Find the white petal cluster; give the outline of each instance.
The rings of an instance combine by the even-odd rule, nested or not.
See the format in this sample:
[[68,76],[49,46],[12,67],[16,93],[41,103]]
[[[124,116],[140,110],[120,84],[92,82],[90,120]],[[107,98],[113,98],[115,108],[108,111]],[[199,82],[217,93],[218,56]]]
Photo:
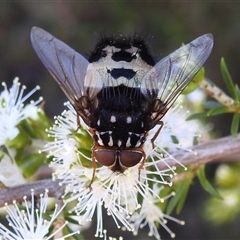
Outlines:
[[0,146],[5,145],[7,140],[12,140],[18,135],[19,131],[17,125],[23,120],[29,117],[33,118],[33,119],[37,118],[37,111],[38,111],[36,106],[41,100],[35,102],[31,102],[31,103],[24,106],[24,101],[26,101],[33,93],[39,89],[38,86],[28,93],[27,95],[23,96],[25,88],[27,87],[23,86],[21,87],[20,83],[18,82],[18,78],[15,78],[12,87],[8,90],[6,85],[4,82],[2,83],[4,90],[0,94],[0,123],[1,121],[0,128]]
[[[23,178],[22,173],[20,169],[16,164],[15,161],[9,156],[15,156],[15,151],[11,149],[10,149],[7,154],[2,153],[2,158],[0,162],[0,183],[1,181],[4,185],[9,187],[14,186],[25,183],[26,181],[24,177]],[[0,153],[1,155],[1,150]]]
[[[47,213],[47,208],[49,200],[48,195],[48,190],[45,190],[45,193],[40,195],[39,207],[36,207],[35,196],[34,190],[31,190],[31,199],[28,200],[25,196],[22,205],[21,209],[14,200],[13,202],[13,206],[5,205],[5,208],[8,214],[7,218],[9,225],[13,230],[13,232],[6,227],[0,223],[0,235],[6,240],[17,240],[21,239],[30,240],[43,239],[48,240],[57,235],[57,234],[69,223],[65,222],[54,232],[49,235],[50,227],[57,218],[63,208],[63,206],[60,210],[56,204],[50,219],[47,220],[44,218]],[[55,239],[62,240],[69,236],[73,235],[74,233],[58,238],[53,238]]]
[[9,187],[26,182],[22,175],[21,171],[15,162],[16,150],[8,146],[8,142],[16,138],[20,132],[18,128],[18,124],[23,120],[30,117],[30,118],[35,119],[37,118],[38,109],[36,105],[42,100],[41,98],[37,101],[24,105],[24,102],[35,92],[40,88],[38,86],[24,96],[24,92],[26,87],[21,85],[18,81],[18,78],[15,78],[12,86],[9,90],[3,81],[2,85],[4,89],[0,94],[0,180],[4,185]]
[[144,226],[148,225],[149,229],[149,236],[154,236],[157,240],[161,239],[158,230],[157,226],[162,226],[170,235],[174,239],[175,235],[167,226],[168,219],[176,222],[179,224],[184,225],[184,222],[172,217],[165,214],[162,211],[159,207],[158,204],[162,202],[170,197],[175,194],[170,194],[164,197],[165,198],[160,200],[158,199],[160,198],[156,197],[156,194],[160,195],[161,193],[161,189],[156,185],[158,184],[154,184],[153,187],[153,191],[155,195],[151,193],[148,194],[148,198],[144,198],[141,209],[133,214],[131,218],[134,228],[134,235],[137,235],[139,229],[144,227]]

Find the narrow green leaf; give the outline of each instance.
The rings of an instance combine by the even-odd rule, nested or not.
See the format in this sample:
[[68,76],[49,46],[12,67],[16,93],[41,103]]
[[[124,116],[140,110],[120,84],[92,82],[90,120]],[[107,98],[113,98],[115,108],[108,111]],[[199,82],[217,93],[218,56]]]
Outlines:
[[207,112],[201,112],[203,113],[198,113],[190,115],[186,120],[187,121],[196,119],[200,119],[208,117]]
[[240,114],[236,112],[237,113],[234,113],[231,126],[231,132],[232,136],[237,137],[239,127],[240,115]]
[[202,81],[204,79],[205,75],[205,71],[203,67],[202,67],[194,77],[187,87],[183,90],[182,94],[188,94],[192,92],[199,87],[198,82]]
[[221,68],[221,72],[227,87],[230,93],[234,99],[236,99],[235,90],[234,84],[230,74],[229,72],[225,61],[224,58],[221,58],[220,65]]
[[194,77],[192,81],[196,83],[198,83],[202,81],[204,79],[205,75],[205,70],[203,66]]
[[24,175],[24,176],[29,177],[33,175],[39,168],[44,162],[46,157],[44,154],[34,153],[32,154],[30,154],[27,156],[18,160],[17,161],[18,166],[21,168]]
[[[84,237],[80,234],[75,234],[71,236],[73,237],[71,238],[78,240],[84,240]],[[66,224],[66,229],[67,229],[69,233],[73,233],[73,230],[67,225]]]
[[74,219],[72,215],[70,215],[66,214],[65,216],[64,214],[64,219],[70,223],[77,225],[79,225],[79,221]]
[[221,199],[221,200],[223,199],[219,193],[210,183],[207,179],[205,173],[205,165],[202,165],[198,170],[197,175],[203,188],[209,193],[213,196],[217,198],[217,199]]
[[239,86],[237,85],[235,85],[235,89],[236,101],[238,104],[240,101],[240,93]]
[[199,87],[197,83],[194,82],[190,82],[187,87],[183,90],[182,94],[186,94],[185,95],[190,93],[197,89]]
[[26,133],[32,138],[37,138],[36,132],[33,127],[29,124],[27,120],[26,119],[22,121],[21,121],[20,125],[21,129],[25,131],[25,133]]
[[178,215],[180,213],[183,207],[187,197],[189,190],[192,180],[192,179],[187,180],[189,181],[185,181],[184,188],[184,189],[177,205],[176,211]]
[[80,148],[91,149],[92,143],[93,143],[92,140],[91,136],[87,133],[82,131],[81,133],[73,133],[73,137],[75,137],[76,141],[80,143],[78,144],[82,147]]
[[172,142],[175,144],[179,144],[179,141],[176,136],[172,135],[171,136]]
[[229,111],[228,107],[224,106],[221,106],[213,108],[208,111],[207,112],[207,116],[212,116],[221,114],[226,113],[230,112]]
[[0,163],[3,158],[4,156],[4,153],[0,153]]
[[45,131],[46,129],[51,127],[52,125],[51,121],[49,120],[41,109],[39,109],[38,114],[38,118],[34,119],[30,118],[30,117],[20,122],[19,127],[20,130],[25,132],[30,138],[38,138],[42,139],[49,140],[49,137],[47,132]]
[[[186,180],[183,180],[180,184],[178,188],[175,193],[175,194],[170,200],[166,209],[166,213],[169,214],[170,214],[177,205],[178,205],[180,201],[181,203],[178,210],[179,211],[181,210],[181,206],[182,206],[184,202],[183,200],[185,199],[186,195],[186,191],[189,187],[190,183],[189,179]],[[184,198],[182,201],[182,197]]]
[[10,140],[6,140],[8,147],[15,148],[15,149],[19,149],[31,144],[31,140],[27,134],[23,131],[20,130],[19,133],[14,139]]

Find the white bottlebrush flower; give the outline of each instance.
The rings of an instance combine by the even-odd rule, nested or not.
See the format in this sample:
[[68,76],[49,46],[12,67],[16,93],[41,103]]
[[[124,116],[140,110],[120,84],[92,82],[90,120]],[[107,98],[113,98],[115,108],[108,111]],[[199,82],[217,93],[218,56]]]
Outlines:
[[[179,107],[174,108],[163,118],[164,124],[160,134],[156,139],[154,150],[150,139],[146,143],[144,149],[148,158],[140,172],[139,167],[141,163],[128,169],[122,174],[113,172],[105,166],[99,166],[96,168],[95,177],[90,189],[89,185],[92,179],[93,170],[90,155],[92,141],[90,135],[86,136],[88,130],[79,129],[77,123],[77,117],[74,109],[70,106],[69,111],[65,111],[60,117],[56,118],[55,126],[48,131],[50,136],[56,139],[51,143],[47,144],[44,150],[54,157],[51,165],[55,170],[54,177],[61,180],[62,184],[66,184],[66,195],[68,195],[68,201],[78,200],[78,203],[72,211],[79,215],[78,219],[81,224],[91,221],[95,211],[97,215],[97,223],[96,236],[104,237],[104,225],[102,215],[103,209],[106,209],[107,213],[112,216],[119,229],[122,226],[128,230],[136,233],[141,224],[134,225],[132,221],[133,217],[138,213],[142,223],[145,217],[145,225],[149,225],[151,234],[158,238],[155,222],[157,221],[154,216],[151,220],[143,208],[146,208],[146,203],[152,202],[151,209],[158,208],[155,202],[165,200],[158,195],[162,187],[151,188],[156,182],[158,186],[167,185],[171,185],[170,179],[174,173],[174,169],[159,170],[157,166],[159,162],[164,162],[164,156],[168,154],[168,150],[172,150],[180,148],[190,147],[196,135],[196,131],[195,127],[185,122],[186,112],[181,117]],[[169,217],[163,214],[160,208],[155,216],[161,218],[158,222],[161,224],[171,233],[166,226],[164,219]],[[149,139],[154,136],[157,126],[149,134]],[[82,121],[81,126],[86,128]],[[180,144],[183,139],[185,144]],[[174,142],[177,138],[178,143]],[[153,203],[152,198],[155,199]]]
[[152,190],[149,183],[152,181],[162,184],[162,180],[152,179],[148,178],[147,174],[148,172],[144,166],[139,175],[138,167],[130,168],[125,171],[124,174],[113,173],[108,167],[103,166],[96,169],[96,176],[97,180],[94,181],[91,186],[92,190],[86,187],[86,183],[89,183],[92,177],[92,169],[77,168],[73,167],[69,172],[62,176],[61,179],[66,185],[67,183],[66,191],[72,193],[72,196],[68,198],[68,202],[77,199],[78,203],[73,209],[79,217],[78,220],[81,225],[92,220],[94,212],[96,212],[97,218],[97,227],[95,236],[100,236],[101,238],[104,234],[102,214],[104,208],[106,210],[108,215],[112,217],[119,229],[122,226],[129,231],[133,231],[131,223],[129,220],[131,215],[138,209],[142,207],[139,203],[139,197],[142,199],[147,199],[149,192],[161,201],[163,200]]
[[[147,224],[149,228],[149,236],[153,236],[157,239],[159,240],[161,239],[158,231],[158,227],[160,226],[164,228],[170,235],[174,239],[175,235],[166,225],[168,221],[169,220],[177,222],[177,223],[182,225],[186,224],[184,222],[163,213],[157,204],[159,203],[159,199],[151,193],[149,191],[148,196],[148,198],[143,200],[142,206],[139,212],[135,212],[131,217],[131,219],[134,229],[134,235],[137,235],[139,228],[144,228]],[[153,187],[154,192],[159,195],[162,189],[157,186],[157,184],[154,184]],[[162,199],[162,202],[170,197],[173,194],[169,194]]]
[[[21,184],[25,182],[25,180],[20,170],[15,161],[16,154],[16,150],[8,145],[9,141],[14,140],[20,132],[18,125],[22,120],[29,118],[36,119],[38,116],[38,109],[37,104],[42,100],[41,98],[37,101],[34,102],[32,101],[28,104],[23,105],[25,101],[40,88],[38,86],[36,87],[24,96],[24,92],[26,87],[21,85],[18,81],[20,79],[15,78],[12,86],[9,90],[3,81],[2,85],[4,89],[0,94],[0,147],[2,147],[2,151],[0,153],[0,180],[4,185],[9,187],[14,185]],[[38,140],[33,140],[32,144],[36,142]]]
[[5,82],[2,83],[4,90],[0,94],[0,123],[1,121],[0,128],[0,146],[6,144],[6,140],[12,140],[18,135],[19,131],[17,127],[18,123],[26,118],[30,117],[35,119],[37,116],[37,109],[36,105],[43,99],[40,99],[36,102],[32,102],[24,107],[24,102],[35,92],[39,89],[39,86],[35,87],[34,89],[24,96],[23,95],[26,87],[21,85],[18,81],[18,78],[15,78],[12,87],[8,90]]
[[0,182],[2,182],[5,186],[9,187],[14,186],[25,183],[26,181],[26,180],[22,175],[22,173],[19,167],[18,167],[13,159],[15,155],[15,151],[13,149],[9,149],[8,154],[4,153],[0,151]]
[[154,136],[159,127],[158,125],[153,128],[149,133],[149,137],[144,145],[144,148],[147,158],[151,159],[153,165],[157,165],[160,162],[167,166],[164,168],[171,170],[174,175],[175,171],[175,167],[170,167],[164,160],[165,156],[175,161],[176,165],[180,165],[186,170],[187,168],[178,161],[179,160],[174,158],[170,153],[180,149],[190,152],[192,152],[194,156],[196,153],[192,151],[191,147],[193,146],[194,140],[200,136],[198,131],[199,127],[197,121],[186,121],[186,120],[190,114],[188,110],[187,112],[179,103],[172,107],[168,112],[162,119],[163,125],[160,132],[156,138],[154,142],[154,146],[153,148],[151,140]]
[[48,196],[48,190],[45,190],[44,194],[40,195],[39,207],[37,209],[34,194],[34,190],[31,190],[31,199],[29,200],[24,196],[23,202],[24,208],[20,209],[15,201],[13,201],[13,207],[12,207],[5,203],[5,207],[8,215],[7,218],[9,225],[13,230],[10,230],[6,227],[0,223],[0,235],[6,240],[17,240],[21,239],[28,240],[41,240],[43,239],[48,240],[60,234],[62,236],[53,239],[62,240],[78,232],[73,233],[63,236],[61,232],[63,228],[69,223],[64,221],[59,228],[54,232],[50,234],[50,228],[61,212],[64,206],[60,210],[56,205],[52,215],[50,216],[50,220],[46,220],[45,218],[47,214],[47,207],[49,199]]
[[77,151],[76,150],[78,146],[78,145],[75,139],[70,136],[74,136],[73,135],[74,130],[76,133],[77,127],[77,117],[70,111],[64,111],[61,116],[56,117],[55,120],[55,125],[51,128],[47,130],[49,136],[53,136],[54,137],[54,141],[48,143],[43,150],[49,152],[49,156],[54,156],[54,160],[50,163],[50,167],[57,169],[64,168],[65,170],[68,169],[70,164],[77,161],[78,157]]

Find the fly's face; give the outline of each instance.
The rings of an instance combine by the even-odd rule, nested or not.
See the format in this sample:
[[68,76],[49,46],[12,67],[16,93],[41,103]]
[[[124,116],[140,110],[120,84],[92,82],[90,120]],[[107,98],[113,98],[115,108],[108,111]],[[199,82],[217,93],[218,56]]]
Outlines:
[[180,94],[206,61],[212,50],[213,43],[212,34],[206,34],[181,47],[157,63],[149,52],[148,47],[144,41],[138,37],[128,38],[102,38],[92,52],[88,60],[61,41],[55,38],[44,30],[34,27],[31,33],[31,41],[36,52],[43,63],[60,86],[70,101],[77,113],[88,126],[94,140],[92,151],[92,161],[95,172],[96,161],[108,167],[114,171],[121,172],[140,163],[139,170],[143,166],[145,159],[143,148],[149,130],[159,124],[159,129],[153,138],[152,143],[159,133],[163,123],[161,119],[172,105]]
[[95,159],[102,164],[110,168],[112,171],[117,172],[123,173],[126,169],[132,167],[136,165],[144,158],[145,158],[145,154],[142,148],[132,148],[120,149],[116,147],[112,148],[97,146],[95,146],[93,150],[93,155]]

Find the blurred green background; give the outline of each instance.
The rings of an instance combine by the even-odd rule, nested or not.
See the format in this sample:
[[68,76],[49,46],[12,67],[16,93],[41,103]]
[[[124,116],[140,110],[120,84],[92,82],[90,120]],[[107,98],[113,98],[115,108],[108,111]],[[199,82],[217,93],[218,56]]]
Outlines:
[[[224,89],[224,86],[219,66],[220,58],[225,57],[233,78],[236,82],[240,84],[240,2],[226,1],[93,1],[0,1],[0,79],[10,85],[15,76],[20,77],[20,82],[26,85],[29,90],[38,85],[42,87],[36,99],[41,95],[46,102],[45,107],[46,111],[49,116],[59,115],[64,108],[63,103],[66,99],[62,92],[37,57],[32,48],[29,38],[31,26],[37,26],[43,28],[72,47],[85,56],[89,54],[97,40],[100,32],[107,35],[136,33],[151,37],[152,51],[158,60],[178,48],[182,43],[186,43],[201,35],[209,32],[213,34],[215,39],[215,44],[212,54],[205,65],[207,77]],[[240,217],[236,221],[220,225],[215,225],[207,221],[204,215],[204,201],[208,196],[196,181],[192,187],[182,213],[176,217],[186,221],[186,225],[182,226],[169,222],[169,226],[176,234],[176,239],[240,239]],[[228,135],[230,122],[227,116],[223,115],[219,118],[213,118],[215,129],[222,135]],[[147,227],[135,238],[127,233],[125,239],[147,239]],[[120,231],[119,235],[115,232],[115,228],[109,227],[109,234],[116,237],[126,234]],[[95,225],[92,230],[85,232],[86,239],[93,239]],[[162,228],[160,232],[163,239],[170,239],[170,237]],[[208,173],[211,177],[215,166],[208,167]]]

